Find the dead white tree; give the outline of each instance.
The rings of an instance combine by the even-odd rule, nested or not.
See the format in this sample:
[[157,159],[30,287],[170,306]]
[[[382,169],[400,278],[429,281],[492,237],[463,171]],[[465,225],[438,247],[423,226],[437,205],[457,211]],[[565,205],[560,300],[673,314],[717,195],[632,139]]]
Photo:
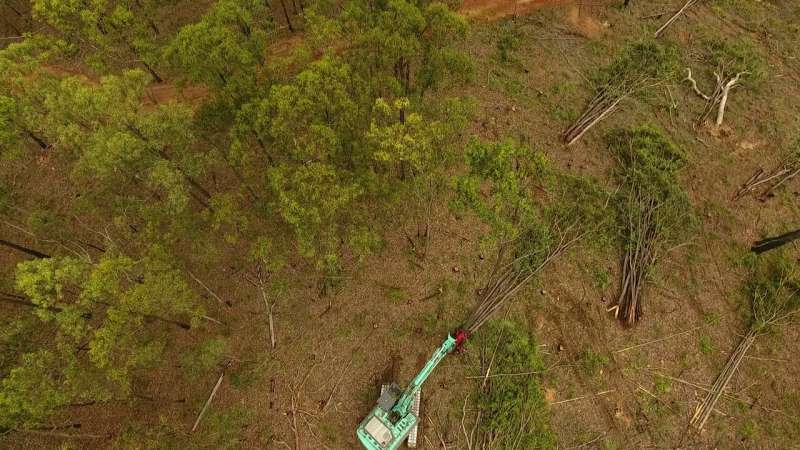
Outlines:
[[734,75],[726,75],[725,67],[721,67],[714,73],[716,80],[716,85],[711,95],[705,94],[698,86],[697,81],[693,78],[691,68],[686,69],[687,75],[684,81],[688,81],[695,93],[706,101],[706,105],[702,114],[699,120],[702,124],[713,112],[716,108],[716,114],[715,123],[717,127],[723,124],[729,96],[731,90],[740,85],[741,78],[750,72],[745,71],[739,72]]

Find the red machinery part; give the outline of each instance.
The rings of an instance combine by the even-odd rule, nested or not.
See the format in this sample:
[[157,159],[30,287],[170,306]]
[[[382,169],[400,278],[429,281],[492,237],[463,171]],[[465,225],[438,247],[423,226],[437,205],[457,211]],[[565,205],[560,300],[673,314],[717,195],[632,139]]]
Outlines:
[[463,353],[465,351],[464,346],[465,342],[470,337],[470,333],[462,328],[456,331],[454,336],[456,340],[455,345],[455,352],[459,353]]

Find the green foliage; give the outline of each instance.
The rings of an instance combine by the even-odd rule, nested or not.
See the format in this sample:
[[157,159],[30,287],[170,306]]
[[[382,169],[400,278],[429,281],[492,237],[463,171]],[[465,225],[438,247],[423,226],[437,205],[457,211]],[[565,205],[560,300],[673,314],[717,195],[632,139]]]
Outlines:
[[0,426],[25,427],[40,423],[59,406],[74,400],[104,400],[116,395],[126,396],[130,393],[132,377],[141,369],[151,368],[159,362],[164,344],[164,327],[181,323],[177,320],[188,318],[195,323],[200,314],[194,295],[180,273],[163,260],[156,249],[138,262],[126,257],[108,253],[95,263],[70,257],[39,259],[20,263],[17,269],[16,286],[36,306],[32,311],[39,321],[29,323],[32,327],[53,330],[52,345],[22,355],[20,363],[3,381],[0,397],[6,408],[0,408]]
[[[635,242],[647,233],[654,233],[657,237],[655,252],[660,253],[675,245],[680,244],[697,222],[687,195],[680,184],[679,172],[686,162],[684,153],[657,129],[649,125],[636,128],[616,130],[608,135],[607,140],[609,147],[619,161],[617,176],[622,186],[618,194],[619,224],[625,245]],[[644,217],[652,211],[652,228],[644,228],[630,224],[630,218]]]
[[579,356],[579,362],[580,366],[586,374],[592,377],[597,377],[601,375],[605,367],[610,362],[606,355],[599,353],[590,348],[586,348]]
[[774,251],[758,256],[750,265],[750,276],[744,288],[746,293],[751,301],[750,318],[750,326],[752,330],[759,331],[767,330],[786,318],[800,308],[800,274],[797,269],[797,261],[785,251]]
[[295,233],[300,254],[309,259],[319,255],[325,258],[337,257],[337,237],[342,234],[338,228],[348,214],[349,206],[364,192],[359,186],[340,176],[332,166],[321,163],[313,163],[296,167],[285,163],[272,168],[268,172],[271,189],[275,193],[277,208],[281,216]]
[[703,40],[703,57],[710,66],[725,79],[735,76],[740,73],[744,74],[741,82],[756,86],[767,74],[767,63],[762,53],[750,39],[743,37],[736,39],[732,39],[725,37],[711,37]]
[[53,372],[53,366],[57,364],[55,356],[47,350],[24,354],[21,358],[20,364],[5,377],[0,385],[0,428],[21,428],[39,425],[51,415],[56,408],[61,406],[69,400],[58,377]]
[[593,266],[589,268],[589,271],[595,286],[601,290],[605,290],[609,286],[610,282],[610,274],[608,270],[603,267]]
[[48,147],[49,141],[44,131],[47,121],[43,105],[45,97],[53,91],[56,84],[55,77],[45,69],[44,63],[48,60],[48,56],[36,39],[27,39],[23,42],[13,44],[0,50],[0,158],[15,159],[22,158],[31,147],[43,150]]
[[[394,0],[372,3],[361,0],[352,0],[346,3],[340,13],[326,18],[321,8],[312,11],[311,20],[307,24],[313,42],[323,47],[317,49],[324,52],[338,52],[342,47],[346,48],[345,59],[353,65],[357,73],[370,73],[370,88],[376,98],[384,95],[387,90],[396,96],[410,96],[423,93],[455,80],[463,80],[471,75],[472,67],[470,59],[457,45],[467,36],[467,21],[443,3],[426,1],[420,2],[409,2],[405,0]],[[345,46],[338,45],[344,39]]]
[[99,85],[81,77],[69,77],[62,79],[57,90],[47,97],[45,104],[50,112],[48,116],[54,144],[58,145],[61,157],[73,162],[72,180],[85,189],[81,201],[94,209],[114,218],[135,212],[133,219],[147,218],[152,232],[161,237],[167,228],[179,228],[185,218],[194,217],[189,207],[191,201],[196,201],[203,207],[208,207],[209,194],[197,180],[201,178],[210,159],[209,155],[198,150],[192,124],[193,112],[188,106],[175,103],[166,103],[150,108],[141,103],[149,77],[141,71],[126,71],[120,76],[109,76],[101,79]]
[[642,87],[647,84],[675,79],[680,70],[680,55],[676,46],[653,40],[631,42],[622,48],[612,63],[598,71],[593,80],[598,90],[612,89],[625,92]]
[[274,28],[270,5],[260,0],[220,0],[215,2],[199,22],[184,26],[178,33],[165,52],[166,59],[191,83],[199,83],[224,91],[236,98],[240,98],[254,89],[255,77],[265,55],[265,45]]
[[[478,427],[480,432],[493,438],[496,448],[509,449],[517,447],[528,449],[556,449],[556,437],[550,429],[548,409],[537,376],[533,374],[522,376],[499,376],[490,378],[486,389],[480,389],[476,402],[482,413],[482,419]],[[535,338],[525,333],[520,326],[510,321],[493,322],[476,337],[476,342],[494,355],[493,373],[500,374],[524,373],[544,370],[545,366],[538,352],[538,347]]]
[[404,300],[408,297],[407,293],[400,289],[390,288],[387,293],[388,299],[394,302],[400,302]]
[[153,19],[154,0],[113,0],[91,1],[61,0],[33,0],[31,4],[32,12],[34,18],[48,25],[47,32],[52,33],[52,45],[64,47],[72,52],[81,51],[86,62],[96,69],[104,72],[119,67],[121,62],[136,59],[155,75],[154,66],[159,60],[157,41],[159,30]]
[[671,380],[661,376],[656,378],[654,386],[654,390],[656,395],[660,396],[671,392],[672,388],[672,384]]
[[712,340],[710,336],[704,334],[700,336],[699,343],[699,347],[702,354],[706,356],[710,356],[713,353],[714,349]]
[[[470,211],[490,226],[490,232],[483,240],[491,247],[501,248],[511,242],[516,264],[520,269],[535,269],[541,265],[556,246],[597,227],[605,221],[602,199],[605,195],[592,181],[579,177],[563,175],[552,170],[544,155],[512,141],[497,143],[472,140],[467,146],[466,155],[469,172],[455,179],[456,195],[451,205],[457,212]],[[536,195],[543,191],[548,194],[544,197]]]
[[467,145],[465,153],[469,171],[466,175],[458,177],[455,185],[457,196],[452,205],[457,211],[470,210],[491,227],[492,236],[496,241],[517,240],[532,225],[542,223],[531,192],[535,182],[541,182],[548,174],[548,163],[543,155],[513,141],[498,143],[473,140]]
[[183,355],[181,359],[181,366],[186,376],[194,380],[204,378],[207,373],[219,366],[228,350],[229,345],[226,339],[222,338],[212,338]]
[[515,31],[511,25],[505,22],[501,27],[498,41],[496,45],[498,58],[501,63],[508,63],[514,61],[513,52],[521,45],[520,38],[516,35]]
[[[339,270],[339,257],[345,243],[360,260],[379,246],[380,238],[367,224],[367,201],[378,199],[388,203],[398,189],[398,182],[408,184],[420,202],[429,200],[442,174],[452,162],[453,136],[465,125],[468,108],[458,101],[443,101],[438,109],[424,115],[410,99],[400,98],[390,102],[383,98],[372,99],[366,82],[341,58],[328,56],[314,62],[287,82],[276,83],[242,107],[232,132],[228,159],[259,189],[270,209],[295,238],[297,252],[332,274]],[[449,115],[450,121],[436,121],[429,116]]]

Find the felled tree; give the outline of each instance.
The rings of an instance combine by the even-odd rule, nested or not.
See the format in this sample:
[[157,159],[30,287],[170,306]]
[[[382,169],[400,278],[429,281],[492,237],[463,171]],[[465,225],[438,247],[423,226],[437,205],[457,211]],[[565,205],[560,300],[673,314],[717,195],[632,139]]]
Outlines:
[[[559,174],[551,169],[543,155],[515,142],[498,143],[474,141],[468,145],[466,152],[470,172],[456,179],[456,195],[453,206],[457,211],[471,211],[491,228],[483,238],[483,245],[497,254],[493,270],[485,287],[481,290],[479,306],[465,324],[465,329],[471,332],[483,325],[506,301],[541,272],[548,264],[597,227],[601,219],[602,193],[589,182]],[[545,191],[547,195],[537,197],[536,191]]]
[[693,77],[691,68],[686,69],[687,75],[684,81],[688,81],[694,92],[706,102],[703,112],[698,119],[698,123],[703,123],[716,111],[714,121],[716,126],[722,126],[730,93],[734,88],[742,86],[753,86],[764,77],[764,65],[763,58],[753,44],[745,39],[706,39],[702,47],[702,62],[713,68],[713,74],[716,81],[713,91],[709,94],[704,93],[698,86],[697,82]]
[[640,41],[626,46],[620,52],[616,59],[608,66],[600,70],[593,79],[594,96],[579,117],[562,135],[563,141],[568,145],[577,141],[591,128],[615,112],[626,99],[641,93],[647,89],[675,77],[678,67],[679,56],[676,47],[662,44],[655,41]]
[[800,310],[800,275],[798,271],[796,259],[783,252],[777,252],[769,255],[761,256],[753,261],[749,281],[743,286],[750,303],[748,332],[741,338],[735,350],[731,353],[726,364],[702,403],[697,407],[690,423],[701,430],[715,409],[716,404],[724,393],[750,348],[758,338],[775,330],[779,326],[788,322],[793,314]]
[[631,129],[617,130],[608,136],[608,146],[620,162],[617,172],[620,188],[617,195],[619,232],[623,247],[620,292],[616,302],[611,308],[619,319],[628,326],[633,325],[641,318],[643,309],[643,294],[646,285],[651,279],[658,262],[673,248],[683,243],[694,221],[693,209],[680,183],[678,175],[685,162],[685,155],[657,129],[645,126]]
[[34,260],[19,264],[16,275],[16,287],[33,304],[31,310],[37,321],[25,322],[39,333],[48,333],[51,337],[39,348],[21,356],[17,366],[10,371],[0,384],[0,426],[7,428],[24,428],[40,426],[59,408],[71,403],[102,401],[118,398],[125,398],[131,394],[133,378],[138,371],[159,366],[169,330],[176,328],[187,330],[200,316],[195,297],[180,273],[168,264],[158,250],[153,251],[136,261],[128,257],[108,253],[95,263],[71,257]]
[[739,189],[734,195],[734,201],[749,195],[752,195],[760,200],[764,200],[773,195],[779,187],[784,185],[800,173],[800,139],[796,139],[783,151],[781,160],[769,170],[759,167],[754,173]]
[[[476,336],[475,344],[486,350],[480,355],[491,355],[475,363],[482,368],[476,379],[475,417],[473,427],[469,428],[462,421],[462,432],[467,445],[458,447],[472,450],[484,448],[501,448],[508,449],[519,448],[544,450],[556,448],[556,438],[550,427],[548,409],[537,373],[546,371],[535,337],[527,333],[515,321],[492,321],[488,328]],[[466,417],[466,398],[463,413]]]

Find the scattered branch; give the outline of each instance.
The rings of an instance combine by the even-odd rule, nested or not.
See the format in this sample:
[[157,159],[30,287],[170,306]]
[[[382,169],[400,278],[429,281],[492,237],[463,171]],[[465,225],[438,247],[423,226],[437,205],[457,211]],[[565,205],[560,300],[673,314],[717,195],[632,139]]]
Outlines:
[[699,96],[708,102],[711,98],[700,90],[696,81],[693,77],[691,68],[686,68],[687,75],[684,81],[689,81],[691,84],[694,92]]
[[675,22],[690,8],[696,4],[700,0],[687,0],[687,2],[656,31],[654,37],[658,38]]
[[610,390],[602,391],[595,394],[589,394],[569,399],[551,403],[551,405],[556,405],[568,403],[585,399],[603,396],[611,393],[616,392],[616,389],[612,389]]
[[193,426],[190,432],[195,432],[211,404],[211,403],[215,396],[222,383],[228,364],[226,364],[223,368],[217,381],[209,396],[195,421]]

